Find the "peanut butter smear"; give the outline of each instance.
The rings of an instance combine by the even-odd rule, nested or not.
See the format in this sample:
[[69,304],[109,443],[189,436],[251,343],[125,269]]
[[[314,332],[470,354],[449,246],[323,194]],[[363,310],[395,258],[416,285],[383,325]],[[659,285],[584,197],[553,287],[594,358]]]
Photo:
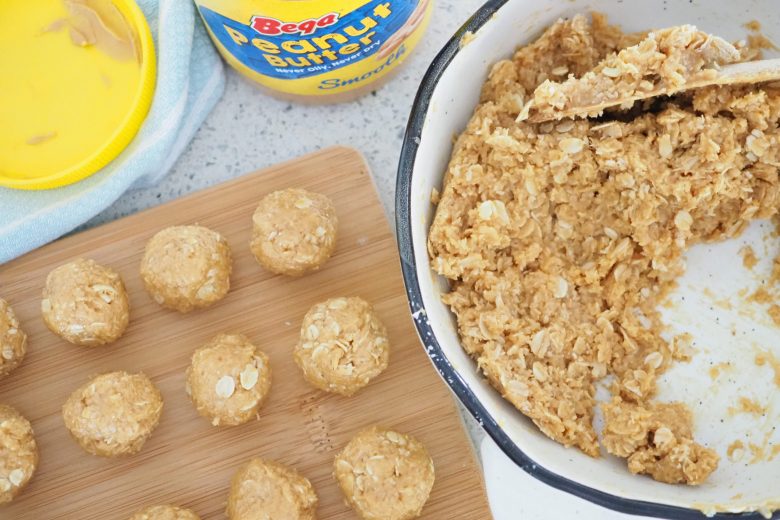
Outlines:
[[69,13],[69,17],[56,20],[46,27],[43,32],[54,32],[67,28],[70,37],[73,44],[80,47],[89,47],[94,46],[111,57],[119,61],[136,60],[140,65],[142,58],[138,41],[132,26],[111,0],[63,0]]
[[55,138],[57,136],[57,132],[51,131],[53,132],[49,132],[36,135],[30,137],[26,142],[29,145],[36,145],[41,144]]
[[761,51],[765,49],[780,50],[776,44],[760,32],[762,27],[759,21],[755,20],[752,20],[742,25],[752,33],[747,38],[747,49],[752,50],[760,55]]
[[761,351],[756,354],[754,362],[758,366],[762,366],[767,365],[773,370],[774,374],[774,382],[776,386],[780,387],[780,361],[770,352],[765,352]]

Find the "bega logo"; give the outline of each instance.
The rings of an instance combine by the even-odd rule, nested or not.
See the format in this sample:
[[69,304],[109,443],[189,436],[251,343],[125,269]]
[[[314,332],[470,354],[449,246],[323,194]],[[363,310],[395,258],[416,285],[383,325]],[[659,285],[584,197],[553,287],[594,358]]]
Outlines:
[[261,16],[253,16],[250,22],[250,26],[259,33],[268,36],[273,36],[285,34],[298,34],[306,36],[311,35],[317,30],[323,28],[334,25],[338,22],[339,17],[339,13],[329,13],[317,19],[309,19],[299,22],[286,22],[273,18]]

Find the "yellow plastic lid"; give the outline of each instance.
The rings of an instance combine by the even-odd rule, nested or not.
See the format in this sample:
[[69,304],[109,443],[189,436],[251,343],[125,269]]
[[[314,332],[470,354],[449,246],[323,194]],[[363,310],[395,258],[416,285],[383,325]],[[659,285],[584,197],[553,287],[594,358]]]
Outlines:
[[153,40],[143,13],[133,0],[0,0],[0,154],[0,186],[21,189],[49,189],[76,182],[98,171],[119,155],[136,135],[149,110],[154,93],[156,70]]

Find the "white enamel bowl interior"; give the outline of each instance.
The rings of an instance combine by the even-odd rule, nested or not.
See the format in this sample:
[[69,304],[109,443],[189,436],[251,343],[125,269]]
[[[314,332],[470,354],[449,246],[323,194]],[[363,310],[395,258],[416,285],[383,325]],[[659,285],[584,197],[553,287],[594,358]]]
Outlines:
[[[512,54],[515,47],[533,40],[556,19],[594,10],[608,14],[610,21],[632,31],[689,23],[733,41],[747,36],[743,24],[755,18],[761,22],[763,35],[780,44],[780,6],[775,0],[713,1],[624,1],[614,0],[574,1],[510,0],[477,32],[475,37],[456,55],[435,87],[423,128],[413,169],[410,224],[421,294],[429,323],[444,353],[469,388],[514,443],[535,462],[550,471],[575,482],[623,498],[696,509],[737,512],[776,509],[780,498],[780,457],[750,464],[750,449],[734,462],[725,455],[728,445],[738,439],[770,450],[780,443],[780,432],[773,427],[780,422],[780,402],[770,366],[758,367],[753,360],[758,349],[773,351],[780,359],[780,329],[772,325],[762,305],[749,305],[738,294],[741,288],[757,288],[768,275],[772,258],[780,251],[780,240],[769,237],[772,226],[767,222],[755,222],[742,237],[725,243],[693,247],[687,256],[687,272],[664,315],[672,333],[689,332],[695,337],[695,354],[690,364],[677,363],[660,382],[660,399],[686,401],[695,412],[695,437],[721,454],[720,468],[700,487],[672,486],[655,482],[649,478],[629,475],[624,461],[610,456],[594,459],[547,439],[533,424],[502,399],[477,372],[475,364],[461,349],[452,315],[439,299],[447,284],[430,270],[426,250],[427,231],[434,211],[429,199],[432,188],[440,188],[450,153],[453,135],[461,131],[470,117],[491,64]],[[764,417],[728,413],[740,395],[751,398],[768,407]],[[737,250],[750,243],[761,260],[752,273],[743,267]],[[723,361],[732,367],[713,380],[708,369]],[[731,301],[731,310],[721,300]]]

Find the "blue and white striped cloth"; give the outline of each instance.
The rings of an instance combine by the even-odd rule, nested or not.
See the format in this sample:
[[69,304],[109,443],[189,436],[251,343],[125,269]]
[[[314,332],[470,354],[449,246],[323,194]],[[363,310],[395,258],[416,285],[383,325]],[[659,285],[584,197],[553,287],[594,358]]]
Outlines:
[[130,188],[152,185],[165,176],[223,93],[225,81],[223,66],[196,12],[193,2],[188,0],[137,0],[147,19],[154,37],[158,71],[155,93],[150,111],[139,133],[124,152],[100,172],[76,184],[48,191],[20,191],[0,188],[0,264],[64,235],[108,207]]

